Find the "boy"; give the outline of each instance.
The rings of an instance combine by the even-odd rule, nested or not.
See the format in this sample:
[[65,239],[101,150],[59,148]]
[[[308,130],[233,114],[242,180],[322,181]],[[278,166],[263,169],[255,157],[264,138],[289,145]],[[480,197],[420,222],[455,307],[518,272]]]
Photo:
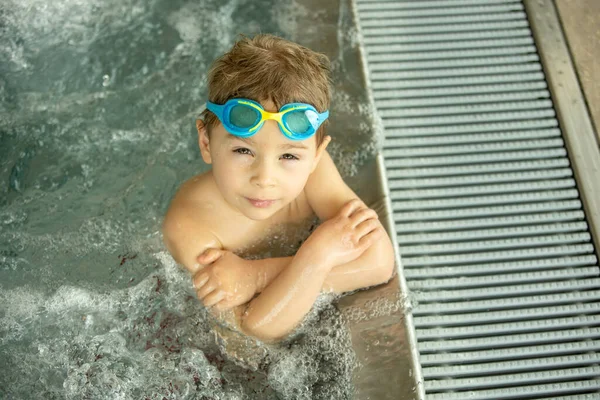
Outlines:
[[[175,260],[189,269],[198,296],[205,306],[219,312],[234,310],[239,330],[264,341],[280,340],[293,330],[308,312],[321,291],[341,293],[387,282],[393,274],[394,258],[391,242],[373,210],[369,209],[344,182],[331,158],[325,150],[332,137],[325,134],[330,99],[329,62],[326,56],[272,35],[261,34],[251,38],[241,38],[228,52],[215,61],[208,74],[209,90],[207,108],[196,122],[202,158],[212,169],[185,182],[174,197],[163,224],[165,244]],[[292,257],[267,258],[260,260],[247,260],[234,253],[251,245],[277,226],[297,223],[316,215],[322,222]]]

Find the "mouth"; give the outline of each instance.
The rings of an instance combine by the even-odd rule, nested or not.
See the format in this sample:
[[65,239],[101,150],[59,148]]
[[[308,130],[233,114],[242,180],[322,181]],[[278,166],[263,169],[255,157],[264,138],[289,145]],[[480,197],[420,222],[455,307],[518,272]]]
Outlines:
[[254,206],[260,208],[265,208],[270,206],[277,200],[263,199],[259,199],[245,198]]

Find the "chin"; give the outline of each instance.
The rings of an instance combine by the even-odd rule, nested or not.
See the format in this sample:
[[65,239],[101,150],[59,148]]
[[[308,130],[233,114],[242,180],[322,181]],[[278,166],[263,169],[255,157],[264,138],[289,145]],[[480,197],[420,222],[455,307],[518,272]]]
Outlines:
[[254,212],[250,211],[252,212],[243,212],[244,215],[248,218],[254,221],[263,221],[268,219],[275,213],[271,212]]
[[243,214],[251,220],[260,221],[268,219],[284,208],[286,204],[262,209],[259,208],[247,207],[243,210]]

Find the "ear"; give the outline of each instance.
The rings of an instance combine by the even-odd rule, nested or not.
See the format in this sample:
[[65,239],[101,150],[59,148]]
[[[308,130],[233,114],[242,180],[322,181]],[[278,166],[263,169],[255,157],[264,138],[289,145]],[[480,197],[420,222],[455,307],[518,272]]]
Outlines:
[[316,153],[317,153],[312,165],[311,172],[312,173],[315,169],[319,163],[320,160],[327,146],[331,140],[331,138],[328,134],[328,136],[325,136],[322,142],[317,149]]
[[212,158],[210,152],[209,139],[206,127],[204,123],[201,119],[196,119],[196,126],[198,133],[198,138],[201,155],[203,159],[206,164],[212,164]]

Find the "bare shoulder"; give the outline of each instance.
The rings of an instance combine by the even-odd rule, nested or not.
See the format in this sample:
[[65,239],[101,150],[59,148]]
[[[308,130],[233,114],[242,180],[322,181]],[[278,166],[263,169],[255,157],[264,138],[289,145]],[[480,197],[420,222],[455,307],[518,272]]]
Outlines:
[[344,204],[353,199],[358,197],[354,191],[345,183],[338,170],[331,156],[325,151],[318,164],[306,183],[305,192],[308,203],[315,214],[323,221],[327,220],[336,215]]
[[193,207],[209,209],[213,207],[209,204],[214,203],[216,187],[212,178],[212,172],[210,171],[195,176],[182,183],[178,189],[171,202],[168,212],[179,210],[181,208]]
[[184,265],[188,270],[193,271],[196,264],[196,257],[208,248],[223,248],[217,228],[222,221],[223,214],[219,203],[217,189],[212,180],[211,171],[192,177],[181,185],[171,202],[163,222],[163,238],[168,250],[176,261]]

